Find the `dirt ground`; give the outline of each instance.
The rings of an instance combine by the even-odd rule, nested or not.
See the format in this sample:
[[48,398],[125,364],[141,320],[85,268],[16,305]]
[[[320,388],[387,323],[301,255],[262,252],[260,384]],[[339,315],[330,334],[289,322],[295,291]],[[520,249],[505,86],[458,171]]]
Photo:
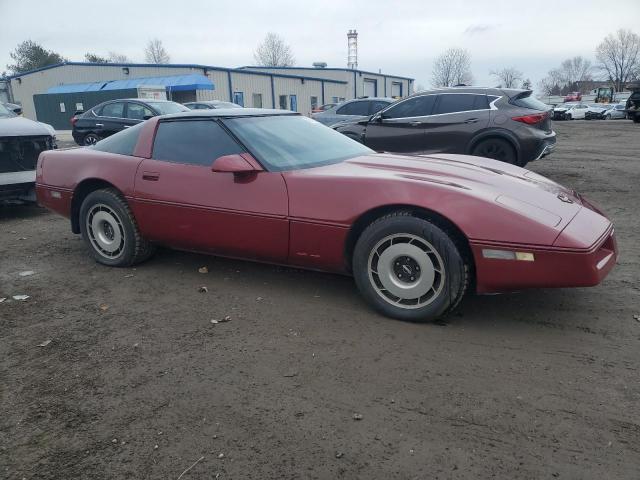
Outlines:
[[[618,266],[601,286],[588,289],[533,291],[507,295],[467,297],[457,314],[441,325],[400,323],[375,314],[364,304],[349,278],[164,250],[146,264],[127,270],[102,267],[90,259],[80,238],[71,233],[67,220],[34,207],[0,208],[0,297],[10,297],[0,305],[0,477],[10,479],[172,479],[190,479],[332,479],[336,478],[541,479],[640,479],[640,320],[640,246],[640,126],[627,121],[556,122],[559,146],[554,156],[529,164],[531,169],[578,190],[604,209],[614,219],[621,254]],[[20,293],[31,296],[23,302],[9,298]],[[210,273],[197,272],[205,264]]]

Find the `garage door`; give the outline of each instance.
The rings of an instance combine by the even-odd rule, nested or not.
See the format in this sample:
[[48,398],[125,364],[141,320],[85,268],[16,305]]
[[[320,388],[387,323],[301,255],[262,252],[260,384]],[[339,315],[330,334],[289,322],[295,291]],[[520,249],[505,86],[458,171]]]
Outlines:
[[393,98],[398,98],[402,96],[402,84],[399,82],[392,82],[391,94]]
[[376,85],[376,80],[372,79],[364,79],[364,96],[371,97],[375,97],[377,96]]

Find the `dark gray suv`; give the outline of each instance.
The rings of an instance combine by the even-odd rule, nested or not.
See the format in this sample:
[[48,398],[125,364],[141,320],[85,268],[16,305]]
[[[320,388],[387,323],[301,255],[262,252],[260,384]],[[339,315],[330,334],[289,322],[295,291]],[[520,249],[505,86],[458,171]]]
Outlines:
[[446,153],[468,154],[492,158],[521,166],[533,160],[546,156],[554,150],[557,136],[551,127],[549,107],[533,97],[531,90],[461,87],[454,87],[421,92],[400,100],[366,119],[342,122],[331,127],[377,151],[417,154]]

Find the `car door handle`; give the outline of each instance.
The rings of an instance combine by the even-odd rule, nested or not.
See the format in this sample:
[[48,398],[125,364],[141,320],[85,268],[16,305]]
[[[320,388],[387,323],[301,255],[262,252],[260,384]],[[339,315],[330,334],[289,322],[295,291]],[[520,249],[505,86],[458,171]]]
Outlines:
[[158,181],[159,179],[159,173],[155,172],[143,172],[142,177],[143,180],[152,181]]
[[423,122],[419,121],[414,121],[409,123],[411,124],[409,125],[414,126],[419,126],[423,125]]
[[473,123],[477,123],[478,121],[478,119],[476,118],[470,118],[472,119],[468,119],[463,122],[469,124]]
[[98,127],[102,127],[105,125],[101,123],[99,123],[94,124]]

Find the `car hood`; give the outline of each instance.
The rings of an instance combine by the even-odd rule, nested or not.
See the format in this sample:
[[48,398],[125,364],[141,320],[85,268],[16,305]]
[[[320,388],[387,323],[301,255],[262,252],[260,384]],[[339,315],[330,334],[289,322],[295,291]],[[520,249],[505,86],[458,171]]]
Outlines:
[[0,137],[11,136],[55,136],[55,131],[52,126],[44,123],[31,120],[20,116],[5,118],[0,118]]

